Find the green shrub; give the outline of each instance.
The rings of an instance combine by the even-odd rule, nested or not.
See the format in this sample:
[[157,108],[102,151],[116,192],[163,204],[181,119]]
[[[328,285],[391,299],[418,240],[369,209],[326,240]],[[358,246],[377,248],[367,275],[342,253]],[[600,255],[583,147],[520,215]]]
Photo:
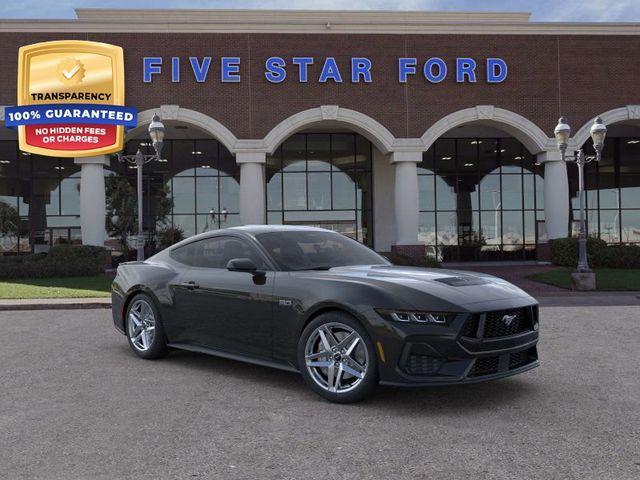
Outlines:
[[[607,245],[605,241],[594,237],[588,237],[587,242],[587,255],[590,267],[623,268],[640,268],[640,246],[630,245]],[[555,264],[562,266],[575,267],[578,261],[578,238],[566,238],[551,240],[551,261]]]
[[634,245],[611,245],[593,254],[593,266],[599,267],[618,268],[640,268],[640,246]]
[[157,232],[157,236],[156,245],[158,250],[163,250],[185,239],[184,232],[182,228],[178,227],[167,227]]
[[82,276],[94,276],[104,273],[106,249],[102,247],[69,245],[58,245],[51,248],[48,254],[37,254],[17,256],[8,256],[0,257],[0,278],[36,278]]
[[425,256],[417,258],[411,257],[405,255],[390,253],[385,255],[394,265],[405,266],[411,266],[427,268],[440,268],[441,266],[439,262],[434,257],[425,255]]

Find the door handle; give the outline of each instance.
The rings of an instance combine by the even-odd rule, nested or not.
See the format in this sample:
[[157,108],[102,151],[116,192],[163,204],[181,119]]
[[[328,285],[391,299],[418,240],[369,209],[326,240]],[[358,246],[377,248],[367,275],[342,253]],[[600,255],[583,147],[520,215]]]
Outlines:
[[190,290],[191,290],[199,288],[199,284],[193,281],[190,281],[186,282],[182,282],[180,285]]

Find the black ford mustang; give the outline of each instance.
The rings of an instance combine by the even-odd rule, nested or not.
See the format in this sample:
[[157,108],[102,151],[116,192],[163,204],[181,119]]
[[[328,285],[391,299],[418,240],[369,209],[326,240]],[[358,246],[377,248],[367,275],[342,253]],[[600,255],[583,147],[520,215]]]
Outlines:
[[488,275],[446,270],[392,266],[385,258],[344,235],[317,228],[278,226],[247,226],[209,232],[183,241],[142,262],[120,264],[112,289],[114,323],[138,356],[149,359],[164,356],[174,347],[300,372],[310,387],[325,398],[339,402],[357,401],[371,392],[378,383],[393,385],[436,385],[470,383],[514,375],[538,366],[536,345],[538,340],[538,306],[534,299],[510,283]]

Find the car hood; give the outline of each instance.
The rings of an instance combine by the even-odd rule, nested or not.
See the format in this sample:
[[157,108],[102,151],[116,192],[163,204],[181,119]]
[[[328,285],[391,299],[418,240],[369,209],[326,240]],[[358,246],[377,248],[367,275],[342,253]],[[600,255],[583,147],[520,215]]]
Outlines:
[[358,278],[362,280],[369,280],[376,283],[385,283],[408,288],[427,295],[443,299],[448,302],[462,306],[520,297],[535,302],[527,293],[514,285],[500,278],[481,273],[434,268],[434,269],[398,266],[347,266],[331,268],[327,273],[343,277]]

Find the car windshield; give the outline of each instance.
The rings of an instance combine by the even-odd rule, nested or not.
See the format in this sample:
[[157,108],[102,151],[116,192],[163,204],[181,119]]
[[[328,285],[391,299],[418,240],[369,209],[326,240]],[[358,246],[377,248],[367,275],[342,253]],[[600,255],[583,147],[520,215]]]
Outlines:
[[256,235],[257,240],[261,243],[281,269],[287,271],[310,270],[327,270],[333,267],[353,265],[388,265],[389,263],[386,259],[358,242],[340,234],[329,231],[313,231],[284,231],[261,233]]

